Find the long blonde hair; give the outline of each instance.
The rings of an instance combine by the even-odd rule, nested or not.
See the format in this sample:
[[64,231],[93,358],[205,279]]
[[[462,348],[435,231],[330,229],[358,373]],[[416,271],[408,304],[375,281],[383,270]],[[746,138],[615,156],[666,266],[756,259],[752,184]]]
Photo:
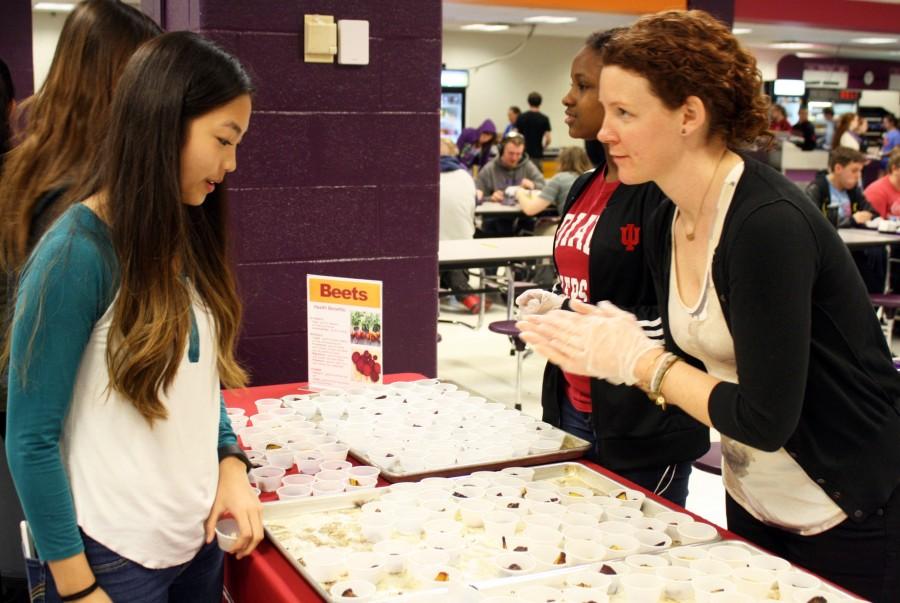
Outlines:
[[585,172],[593,167],[585,151],[582,147],[571,146],[562,148],[559,154],[559,172],[573,172],[579,175]]
[[[26,124],[19,143],[6,156],[0,183],[0,265],[8,270],[17,271],[27,256],[34,209],[41,196],[50,191],[85,181],[104,137],[111,100],[116,82],[128,59],[141,43],[161,33],[161,29],[148,17],[136,9],[118,0],[83,0],[66,18],[46,80],[39,91],[20,105],[18,112],[25,116]],[[67,194],[54,209],[57,215],[76,200]]]

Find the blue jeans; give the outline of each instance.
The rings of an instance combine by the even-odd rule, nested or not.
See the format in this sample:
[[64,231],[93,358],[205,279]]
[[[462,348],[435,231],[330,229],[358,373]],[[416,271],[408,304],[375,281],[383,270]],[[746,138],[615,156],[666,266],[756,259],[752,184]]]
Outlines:
[[[680,506],[685,507],[688,494],[689,479],[692,467],[690,460],[679,463],[658,467],[617,471],[619,475]],[[599,443],[593,428],[591,413],[582,412],[576,409],[566,397],[561,402],[561,417],[560,428],[567,432],[590,442],[591,446],[585,455],[587,460],[600,464],[599,455]]]
[[[215,541],[202,547],[192,561],[164,569],[149,569],[122,557],[81,532],[88,561],[99,584],[114,602],[141,603],[220,603],[222,599],[224,575],[224,554]],[[27,559],[26,568],[32,603],[56,603],[60,601],[49,567],[36,559]]]

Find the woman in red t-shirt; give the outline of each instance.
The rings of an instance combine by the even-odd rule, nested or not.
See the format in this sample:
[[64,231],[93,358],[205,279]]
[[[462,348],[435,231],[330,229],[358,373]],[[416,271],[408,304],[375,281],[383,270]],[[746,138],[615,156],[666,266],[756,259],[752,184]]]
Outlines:
[[[554,258],[559,279],[554,293],[538,289],[527,291],[516,300],[523,316],[566,307],[572,298],[591,304],[606,300],[628,308],[640,318],[648,336],[661,337],[660,320],[650,273],[644,261],[641,231],[643,223],[665,198],[654,184],[630,186],[619,183],[616,164],[607,162],[574,182],[563,207],[561,222],[554,240]],[[565,372],[550,363],[545,370],[542,397],[543,419],[593,444],[586,457],[683,506],[685,502],[692,461],[708,449],[708,430],[683,413],[660,413],[647,402],[646,395],[635,387],[614,386],[606,382]],[[571,88],[563,100],[570,137],[588,140],[596,138],[605,115],[597,97],[601,49],[616,30],[592,35],[571,64]]]

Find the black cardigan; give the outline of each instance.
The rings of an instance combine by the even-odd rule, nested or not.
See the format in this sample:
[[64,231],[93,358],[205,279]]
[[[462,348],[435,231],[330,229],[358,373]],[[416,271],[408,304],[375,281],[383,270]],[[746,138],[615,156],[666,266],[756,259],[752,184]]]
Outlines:
[[[714,427],[729,437],[762,450],[773,451],[783,447],[851,519],[861,521],[884,505],[900,482],[900,380],[864,286],[848,250],[833,227],[796,186],[773,169],[746,157],[745,167],[724,222],[721,237],[713,256],[712,276],[734,345],[739,384],[720,383],[712,390],[707,407]],[[655,282],[664,326],[668,325],[668,303],[671,251],[671,226],[675,206],[668,200],[648,224],[647,251]],[[666,349],[685,357],[665,328]]]
[[[611,469],[620,471],[656,467],[696,459],[709,449],[709,436],[707,428],[675,407],[663,412],[654,406],[642,391],[634,387],[610,384],[606,381],[591,379],[592,420],[597,437],[601,464]],[[591,304],[606,299],[644,320],[658,319],[659,315],[651,275],[646,266],[643,241],[645,234],[642,227],[664,199],[662,192],[653,184],[634,186],[620,184],[612,196],[597,223],[591,240],[589,266],[589,291]],[[560,424],[560,410],[566,383],[561,371],[557,366],[547,362],[544,374],[542,397],[543,419],[554,425]],[[571,186],[561,215],[566,215],[578,197],[602,171],[602,167],[583,175]],[[630,252],[622,240],[622,229],[630,224],[638,230],[639,241]]]

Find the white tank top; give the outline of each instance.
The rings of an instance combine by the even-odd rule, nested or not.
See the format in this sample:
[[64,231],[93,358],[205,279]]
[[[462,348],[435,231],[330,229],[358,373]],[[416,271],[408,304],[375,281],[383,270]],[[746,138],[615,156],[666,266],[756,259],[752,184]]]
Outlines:
[[218,432],[220,396],[216,351],[217,345],[212,318],[198,302],[193,305],[200,345],[199,362],[190,362],[186,348],[173,383],[161,398],[168,411],[168,419],[156,421],[152,429],[131,403],[110,389],[106,359],[107,339],[116,300],[95,325],[79,367],[61,443],[63,461],[68,474],[79,526],[86,534],[121,556],[152,570],[171,567],[191,560],[204,542],[203,524],[212,506],[218,483]]
[[[783,448],[773,452],[766,452],[741,443],[722,434],[722,464],[724,485],[730,496],[758,520],[804,536],[821,533],[842,522],[847,516],[806,473]],[[674,223],[679,213],[677,207],[672,224],[673,253],[671,257],[668,311],[670,331],[676,344],[685,352],[702,361],[708,373],[717,379],[731,383],[738,383],[733,342],[722,312],[711,271],[713,253],[719,242],[723,223],[744,167],[741,161],[727,176],[717,203],[717,212],[708,243],[705,282],[697,301],[691,308],[683,303],[678,286],[675,257]]]

